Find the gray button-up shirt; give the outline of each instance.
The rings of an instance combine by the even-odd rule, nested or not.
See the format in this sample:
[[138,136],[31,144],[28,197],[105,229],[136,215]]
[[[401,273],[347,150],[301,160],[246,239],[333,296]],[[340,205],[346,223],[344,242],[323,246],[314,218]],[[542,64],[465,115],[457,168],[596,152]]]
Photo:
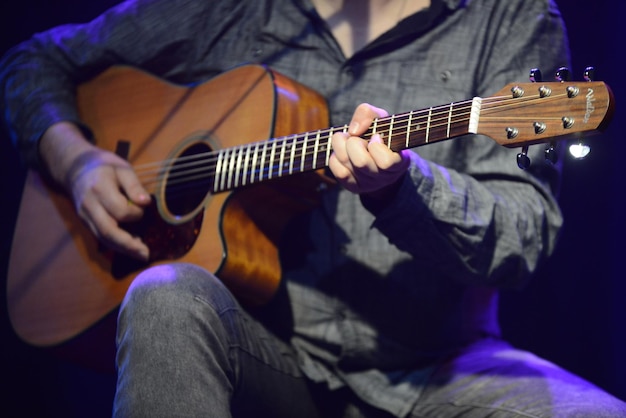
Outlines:
[[[421,383],[436,360],[484,336],[499,336],[496,307],[498,287],[522,285],[554,247],[562,218],[552,193],[558,182],[558,168],[544,165],[539,147],[530,148],[534,163],[527,172],[516,168],[516,150],[509,150],[482,136],[468,136],[418,148],[409,171],[393,200],[376,205],[337,187],[324,192],[323,204],[293,227],[297,241],[306,241],[307,251],[285,263],[289,305],[294,325],[291,340],[300,355],[303,371],[313,379],[337,387],[348,385],[366,401],[400,416],[405,415],[419,396]],[[63,119],[80,123],[73,101],[74,86],[115,63],[139,67],[176,83],[200,82],[245,62],[261,62],[326,96],[333,126],[348,122],[357,104],[367,101],[394,114],[489,95],[513,81],[527,82],[529,69],[539,67],[546,75],[568,62],[567,41],[559,12],[550,0],[434,0],[431,10],[413,15],[347,60],[324,22],[319,18],[309,0],[141,0],[124,3],[88,24],[64,26],[38,35],[8,53],[2,64],[1,80],[3,116],[26,160],[37,166],[37,141],[48,126]]]

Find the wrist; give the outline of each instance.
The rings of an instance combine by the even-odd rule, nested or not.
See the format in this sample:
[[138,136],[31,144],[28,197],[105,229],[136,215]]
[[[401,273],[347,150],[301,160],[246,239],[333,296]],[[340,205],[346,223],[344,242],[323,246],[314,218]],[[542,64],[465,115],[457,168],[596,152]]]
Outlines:
[[58,122],[46,130],[39,143],[39,153],[43,168],[51,179],[58,184],[67,187],[70,173],[75,161],[82,155],[93,150],[94,146],[86,140],[80,129],[72,123],[68,122]]

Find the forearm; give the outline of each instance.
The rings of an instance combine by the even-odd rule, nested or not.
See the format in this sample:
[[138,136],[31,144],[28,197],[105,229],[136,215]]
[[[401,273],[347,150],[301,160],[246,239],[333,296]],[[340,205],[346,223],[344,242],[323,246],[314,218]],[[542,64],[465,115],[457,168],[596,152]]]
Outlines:
[[378,212],[374,226],[383,232],[393,244],[432,265],[446,275],[474,284],[516,286],[524,282],[544,259],[553,251],[562,221],[561,214],[557,204],[547,187],[522,172],[509,174],[494,169],[491,174],[485,172],[472,176],[441,167],[416,157],[407,177],[395,197]]
[[[197,33],[193,31],[201,19],[206,19],[210,5],[204,1],[187,1],[184,8],[178,1],[140,1],[123,3],[87,24],[61,26],[39,34],[9,51],[0,62],[0,103],[6,127],[24,159],[32,167],[38,168],[40,163],[38,143],[48,128],[59,122],[69,122],[81,126],[80,116],[75,104],[76,87],[112,65],[121,64],[140,67],[164,77],[180,77],[188,69],[176,64],[189,62],[188,54],[195,49],[194,43]],[[160,25],[156,23],[166,17],[171,25]]]

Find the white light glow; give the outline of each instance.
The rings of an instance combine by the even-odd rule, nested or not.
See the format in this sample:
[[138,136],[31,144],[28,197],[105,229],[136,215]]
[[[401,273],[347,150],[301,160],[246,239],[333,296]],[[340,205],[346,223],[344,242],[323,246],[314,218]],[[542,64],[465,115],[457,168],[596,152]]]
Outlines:
[[590,147],[584,144],[580,143],[578,143],[570,145],[569,150],[570,154],[575,158],[578,159],[582,159],[586,157],[590,152]]

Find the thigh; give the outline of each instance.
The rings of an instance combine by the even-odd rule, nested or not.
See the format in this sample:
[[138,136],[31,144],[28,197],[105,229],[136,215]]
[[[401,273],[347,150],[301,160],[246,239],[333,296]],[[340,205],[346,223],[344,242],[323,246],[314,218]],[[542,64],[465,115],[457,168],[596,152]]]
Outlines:
[[244,338],[230,347],[234,362],[236,381],[231,405],[234,417],[255,417],[265,416],[290,418],[295,417],[317,418],[325,416],[320,412],[322,390],[302,374],[298,366],[297,355],[292,347],[269,331],[266,327],[245,311],[240,311],[237,315],[238,331],[246,334]]
[[488,340],[469,348],[444,364],[434,373],[411,417],[454,417],[461,416],[468,418],[489,416],[501,418],[510,417],[608,417],[626,416],[626,408],[624,403],[588,382],[559,367],[528,352],[515,349],[503,342]]
[[199,416],[224,418],[229,416],[318,417],[308,381],[299,370],[294,349],[272,334],[239,305],[233,296],[220,281],[206,270],[187,264],[173,264],[151,268],[135,279],[122,305],[118,322],[118,382],[115,409],[117,416]]

